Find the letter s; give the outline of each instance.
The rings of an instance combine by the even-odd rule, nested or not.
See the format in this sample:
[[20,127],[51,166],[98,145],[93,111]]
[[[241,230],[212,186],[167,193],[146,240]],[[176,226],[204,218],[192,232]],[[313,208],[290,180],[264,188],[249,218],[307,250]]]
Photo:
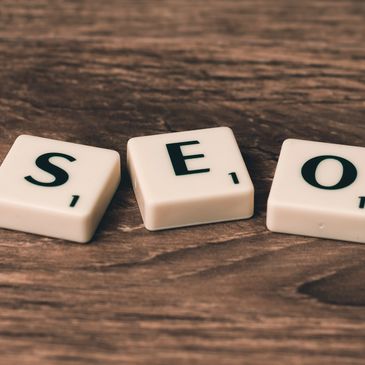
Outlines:
[[26,176],[25,179],[29,182],[36,185],[46,187],[55,187],[60,186],[64,184],[68,181],[69,177],[66,171],[56,166],[49,161],[53,157],[60,157],[72,162],[77,160],[73,157],[65,154],[59,153],[47,153],[38,157],[35,162],[38,167],[48,173],[54,176],[54,181],[50,182],[42,182],[38,181],[31,176]]

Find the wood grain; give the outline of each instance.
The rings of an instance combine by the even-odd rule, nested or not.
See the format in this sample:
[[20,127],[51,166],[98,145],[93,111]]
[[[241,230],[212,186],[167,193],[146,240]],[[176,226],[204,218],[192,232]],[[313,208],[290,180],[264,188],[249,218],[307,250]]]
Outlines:
[[256,214],[251,220],[150,233],[144,229],[124,165],[124,180],[92,243],[80,245],[18,232],[0,230],[0,364],[169,364],[365,364],[365,245],[269,233],[265,227],[266,202],[282,141],[289,137],[365,146],[365,2],[358,0],[275,0],[204,0],[88,1],[2,0],[0,6],[0,161],[4,158],[17,135],[25,133],[120,150],[124,160],[127,139],[135,136],[225,125],[234,130],[256,187]]

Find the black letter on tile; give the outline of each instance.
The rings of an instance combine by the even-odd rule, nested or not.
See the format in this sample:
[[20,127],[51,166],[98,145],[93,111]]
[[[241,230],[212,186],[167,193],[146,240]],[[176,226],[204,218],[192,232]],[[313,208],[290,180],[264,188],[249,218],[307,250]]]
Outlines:
[[181,146],[199,144],[199,141],[187,141],[189,142],[184,142],[168,144],[166,146],[173,166],[176,176],[186,175],[191,174],[205,173],[210,171],[210,168],[205,169],[189,170],[186,165],[185,160],[190,159],[203,158],[205,154],[190,155],[186,156],[182,155]]
[[[313,186],[317,188],[328,190],[335,190],[342,189],[349,186],[356,180],[357,176],[357,170],[355,166],[351,162],[346,159],[336,156],[327,155],[323,155],[311,159],[304,164],[301,171],[302,175],[306,182]],[[318,183],[316,179],[316,171],[319,164],[323,161],[328,159],[333,159],[338,161],[342,164],[343,168],[343,174],[339,182],[332,186],[324,186]]]
[[36,185],[47,187],[53,187],[60,186],[66,183],[69,179],[69,175],[62,169],[52,164],[49,159],[53,157],[60,157],[66,159],[71,162],[77,160],[73,157],[65,154],[59,153],[47,153],[38,157],[35,162],[38,167],[43,170],[54,176],[54,181],[50,182],[41,182],[36,180],[31,176],[26,176],[25,179],[29,182]]

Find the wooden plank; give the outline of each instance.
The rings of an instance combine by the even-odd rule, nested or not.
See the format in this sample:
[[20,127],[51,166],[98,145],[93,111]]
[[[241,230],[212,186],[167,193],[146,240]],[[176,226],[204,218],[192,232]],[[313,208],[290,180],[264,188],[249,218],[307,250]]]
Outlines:
[[289,137],[364,146],[365,78],[365,3],[361,1],[218,0],[104,1],[4,1],[0,5],[0,161],[4,158],[15,138],[24,133],[115,149],[121,152],[124,162],[127,139],[135,136],[225,125],[234,130],[256,187],[256,215],[251,220],[150,233],[144,229],[125,168],[123,182],[92,243],[86,246],[0,229],[0,363],[9,364],[309,364],[363,364],[365,355],[365,245],[269,233],[265,227],[266,202],[282,141]]

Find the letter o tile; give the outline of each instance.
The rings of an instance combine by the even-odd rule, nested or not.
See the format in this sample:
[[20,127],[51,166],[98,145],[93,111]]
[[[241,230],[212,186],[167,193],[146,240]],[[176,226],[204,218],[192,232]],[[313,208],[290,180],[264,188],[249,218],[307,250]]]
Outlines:
[[288,139],[283,143],[272,186],[268,200],[267,219],[267,226],[269,230],[277,232],[365,243],[365,169],[364,165],[365,157],[365,148],[320,142],[292,139]]

